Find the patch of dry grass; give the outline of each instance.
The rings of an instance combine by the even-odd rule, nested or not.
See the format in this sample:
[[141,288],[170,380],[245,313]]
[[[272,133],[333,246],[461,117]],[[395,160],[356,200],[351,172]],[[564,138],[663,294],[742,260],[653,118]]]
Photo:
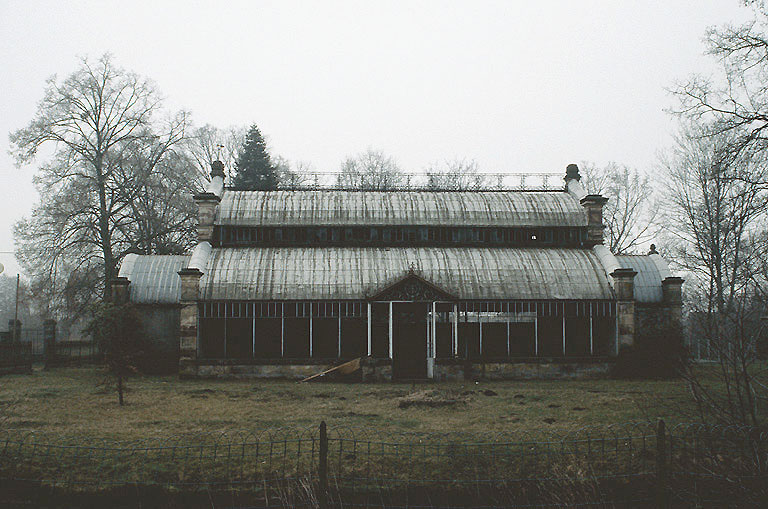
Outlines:
[[114,393],[99,385],[104,375],[96,368],[63,368],[50,371],[36,369],[32,375],[11,375],[0,378],[0,402],[15,402],[7,410],[5,426],[12,429],[32,429],[67,436],[87,435],[126,440],[183,433],[245,429],[254,431],[274,427],[311,427],[324,420],[331,426],[359,426],[390,431],[537,432],[564,431],[590,425],[617,423],[662,417],[672,421],[685,420],[691,407],[683,381],[620,381],[614,380],[474,382],[419,385],[403,384],[349,384],[327,383],[299,384],[287,381],[243,380],[213,381],[181,381],[174,377],[139,377],[129,380],[125,406],[121,408]]

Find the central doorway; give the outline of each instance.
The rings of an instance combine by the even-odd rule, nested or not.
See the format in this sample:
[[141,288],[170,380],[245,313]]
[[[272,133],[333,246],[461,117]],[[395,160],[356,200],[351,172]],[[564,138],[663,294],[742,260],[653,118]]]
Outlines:
[[424,302],[412,302],[402,303],[394,302],[393,307],[393,378],[399,380],[419,380],[427,378],[427,326],[428,304]]

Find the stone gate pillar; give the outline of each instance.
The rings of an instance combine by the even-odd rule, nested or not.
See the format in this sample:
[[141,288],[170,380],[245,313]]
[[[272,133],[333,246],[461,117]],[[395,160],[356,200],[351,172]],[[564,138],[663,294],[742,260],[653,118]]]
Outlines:
[[180,356],[179,373],[181,377],[195,375],[197,368],[196,363],[198,347],[198,309],[199,281],[203,274],[198,268],[185,268],[178,272],[181,280],[179,344],[179,352]]
[[55,337],[56,339],[56,321],[52,319],[47,319],[43,321],[44,358],[44,368],[48,369],[56,364]]
[[682,285],[684,281],[681,277],[669,276],[662,281],[662,288],[663,302],[667,310],[667,319],[671,327],[682,332]]
[[116,305],[122,305],[128,303],[130,295],[130,280],[126,277],[116,277],[110,282],[112,294],[112,303]]
[[638,273],[630,268],[618,268],[610,274],[614,280],[614,286],[617,297],[617,324],[618,350],[634,344],[635,336],[635,309],[634,286],[634,278]]

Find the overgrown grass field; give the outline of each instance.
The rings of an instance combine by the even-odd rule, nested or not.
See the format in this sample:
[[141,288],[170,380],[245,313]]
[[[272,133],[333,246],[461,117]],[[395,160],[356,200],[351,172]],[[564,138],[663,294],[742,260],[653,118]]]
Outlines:
[[671,422],[695,420],[691,399],[683,381],[635,381],[613,380],[475,382],[427,384],[382,384],[300,383],[268,380],[183,381],[174,376],[138,376],[129,380],[125,406],[119,407],[114,390],[102,384],[105,377],[100,368],[35,369],[32,375],[11,375],[0,378],[0,420],[6,429],[28,429],[70,437],[95,436],[119,440],[131,440],[185,433],[212,432],[239,429],[253,431],[278,427],[308,428],[324,420],[331,426],[361,427],[391,431],[450,432],[490,432],[495,431],[536,433],[563,432],[586,426],[664,418]]

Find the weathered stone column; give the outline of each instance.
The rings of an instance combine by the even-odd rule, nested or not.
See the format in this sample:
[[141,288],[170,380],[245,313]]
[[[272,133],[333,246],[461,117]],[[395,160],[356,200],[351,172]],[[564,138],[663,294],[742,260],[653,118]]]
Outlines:
[[201,242],[206,241],[210,242],[213,236],[215,211],[217,206],[220,201],[219,197],[211,193],[202,193],[194,196],[198,209],[198,240]]
[[198,307],[199,281],[203,274],[198,268],[185,268],[178,272],[181,280],[179,345],[180,358],[179,371],[180,377],[195,375],[197,370],[196,362],[197,354],[198,322]]
[[21,337],[22,322],[20,320],[8,319],[8,325],[9,337],[11,341],[15,342],[19,342]]
[[635,333],[635,315],[634,278],[638,273],[630,268],[619,268],[610,273],[614,280],[614,287],[617,297],[617,306],[618,346],[619,352],[622,348],[634,345]]
[[586,210],[588,218],[588,242],[593,245],[603,243],[603,231],[604,227],[602,217],[603,208],[608,199],[600,195],[587,195],[580,200],[581,204]]
[[212,165],[211,177],[212,179],[212,184],[207,191],[193,196],[198,208],[198,242],[206,241],[210,242],[212,241],[216,208],[221,199],[216,193],[221,194],[220,184],[223,189],[224,167],[222,161],[215,161]]
[[667,318],[671,327],[681,331],[682,323],[682,285],[684,281],[681,277],[669,276],[662,281],[663,302],[667,310]]
[[116,305],[121,305],[125,304],[129,301],[130,293],[130,280],[125,277],[118,277],[113,279],[110,283],[112,291],[112,302]]

